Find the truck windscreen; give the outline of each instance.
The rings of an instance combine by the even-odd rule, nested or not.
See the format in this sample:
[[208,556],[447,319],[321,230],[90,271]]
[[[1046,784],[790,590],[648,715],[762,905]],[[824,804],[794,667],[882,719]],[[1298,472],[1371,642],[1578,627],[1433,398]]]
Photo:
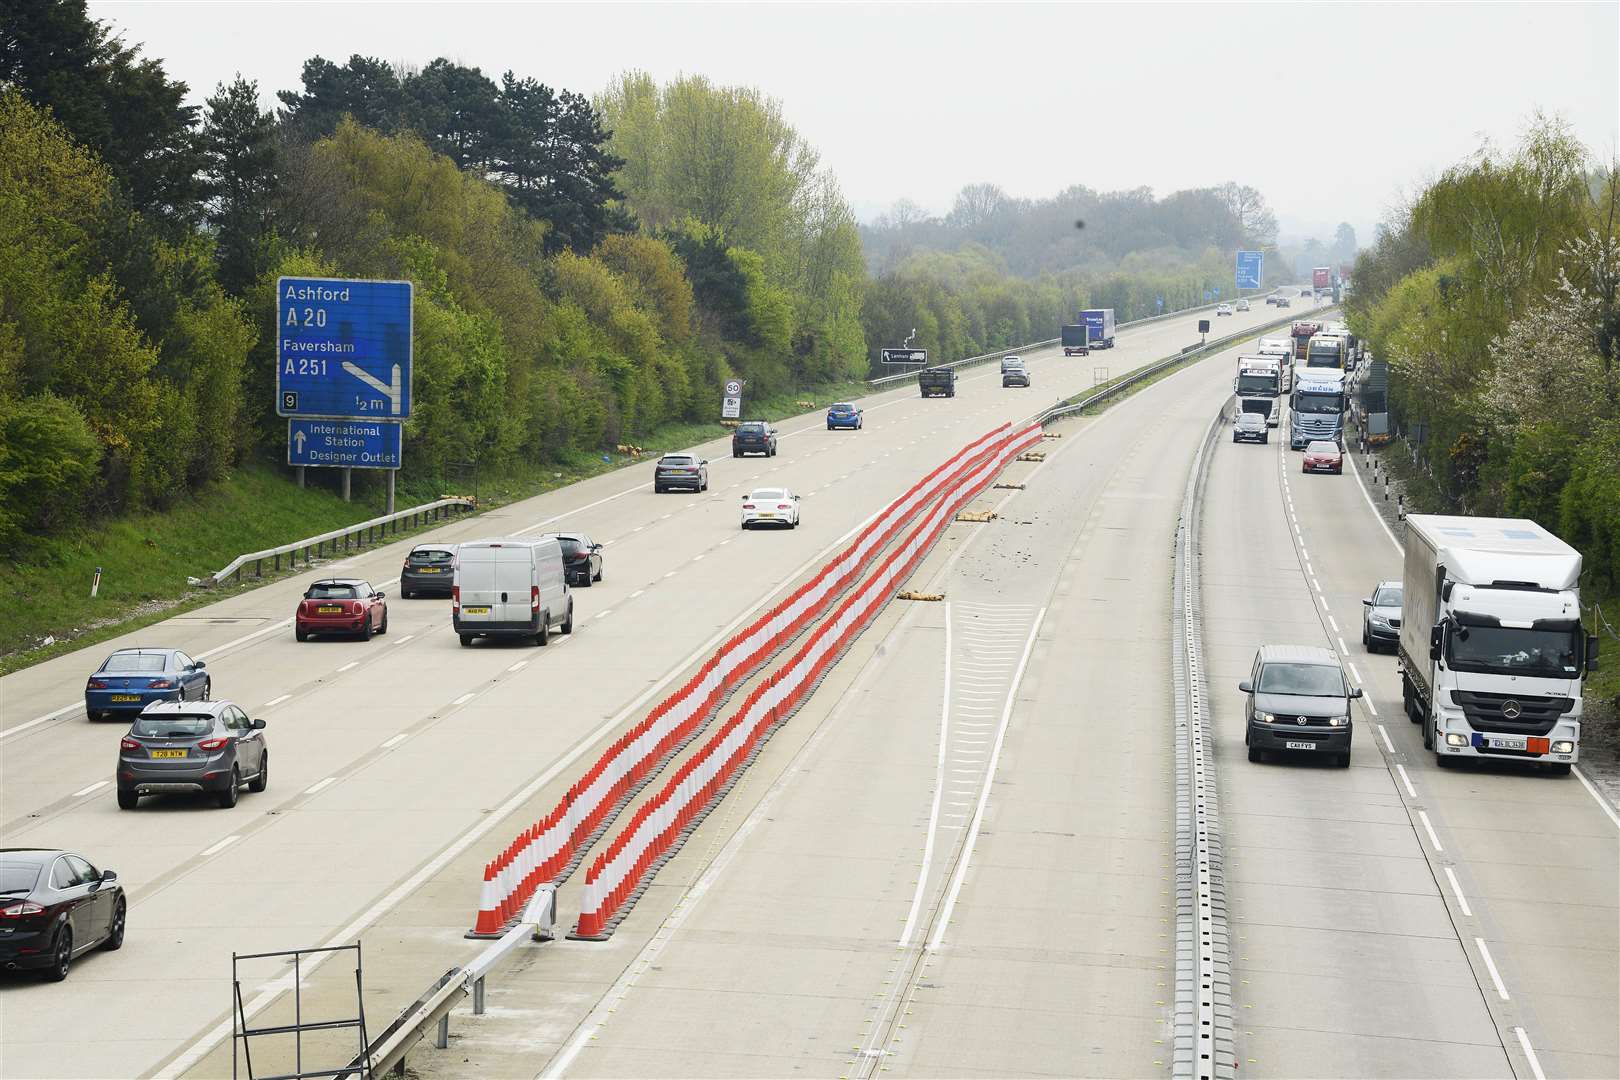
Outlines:
[[1300,391],[1295,394],[1292,407],[1294,412],[1304,414],[1335,414],[1343,412],[1343,394],[1338,392],[1320,392]]
[[1266,394],[1275,395],[1278,391],[1277,376],[1273,374],[1259,373],[1245,373],[1239,375],[1238,380],[1237,393],[1241,395],[1246,394]]
[[1566,630],[1545,630],[1502,627],[1458,626],[1448,635],[1448,660],[1453,668],[1460,671],[1494,674],[1535,676],[1553,678],[1570,678],[1579,675],[1582,644],[1579,634]]

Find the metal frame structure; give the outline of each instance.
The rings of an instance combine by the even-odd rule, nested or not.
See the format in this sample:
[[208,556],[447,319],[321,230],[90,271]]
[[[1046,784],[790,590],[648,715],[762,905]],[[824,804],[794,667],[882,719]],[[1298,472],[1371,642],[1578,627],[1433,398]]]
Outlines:
[[[239,1065],[245,1065],[247,1080],[304,1080],[342,1076],[356,1071],[361,1080],[371,1077],[373,1073],[366,1029],[363,996],[363,968],[360,942],[349,945],[322,947],[247,954],[232,953],[232,1078],[240,1080]],[[327,955],[341,952],[353,952],[356,1001],[355,1015],[351,1017],[304,1021],[301,996],[304,957],[318,954]],[[291,957],[294,1021],[291,1025],[249,1026],[242,995],[240,965],[242,961],[279,959]],[[359,1053],[356,1059],[342,1067],[305,1070],[303,1060],[303,1036],[305,1032],[351,1029],[356,1029]],[[250,1039],[257,1037],[294,1036],[294,1072],[258,1077],[253,1069]]]

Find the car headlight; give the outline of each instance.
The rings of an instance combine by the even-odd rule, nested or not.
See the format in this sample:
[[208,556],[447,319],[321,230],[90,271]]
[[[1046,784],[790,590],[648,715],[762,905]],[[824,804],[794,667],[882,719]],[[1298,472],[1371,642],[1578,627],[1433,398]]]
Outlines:
[[1446,733],[1446,743],[1448,746],[1467,747],[1470,743],[1468,736],[1462,733]]
[[1347,715],[1327,717],[1328,726],[1340,727],[1349,725],[1349,718]]
[[1372,624],[1382,627],[1388,628],[1389,624],[1388,618],[1373,612],[1369,617]]
[[1573,740],[1560,740],[1552,743],[1550,748],[1553,753],[1565,754],[1574,752],[1575,746]]
[[1271,713],[1260,711],[1256,711],[1254,715],[1256,720],[1262,723],[1270,724],[1275,722],[1275,716]]

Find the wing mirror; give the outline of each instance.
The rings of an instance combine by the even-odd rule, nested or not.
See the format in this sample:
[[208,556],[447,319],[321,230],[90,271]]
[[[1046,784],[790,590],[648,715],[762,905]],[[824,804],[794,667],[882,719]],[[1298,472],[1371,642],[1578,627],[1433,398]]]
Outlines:
[[1363,690],[1359,687],[1354,687],[1350,689],[1348,696],[1352,699],[1359,699],[1363,697]]
[[118,876],[115,870],[108,869],[104,869],[101,874],[100,881],[107,882],[116,881]]
[[264,730],[266,727],[266,721],[262,719],[253,719],[251,722],[251,728],[254,730]]
[[1431,629],[1429,655],[1431,660],[1439,661],[1442,657],[1443,637],[1443,625],[1436,625]]
[[1239,690],[1244,693],[1253,693],[1253,687],[1250,680],[1243,680],[1238,685]]
[[704,460],[700,460],[700,465],[706,465],[709,463],[707,459],[702,459]]
[[1598,671],[1599,647],[1600,640],[1596,635],[1587,636],[1585,658],[1587,671]]
[[1372,598],[1365,598],[1361,601],[1364,607],[1372,607]]
[[206,662],[200,659],[198,659],[193,661],[192,668],[198,670],[206,668]]
[[374,599],[386,599],[386,593],[382,591],[379,591],[374,594]]

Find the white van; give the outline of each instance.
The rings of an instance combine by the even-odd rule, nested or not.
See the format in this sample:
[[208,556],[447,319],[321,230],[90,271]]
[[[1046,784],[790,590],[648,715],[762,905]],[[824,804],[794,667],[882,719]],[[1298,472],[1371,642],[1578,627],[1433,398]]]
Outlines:
[[553,627],[570,634],[573,628],[573,598],[565,580],[561,546],[556,536],[530,539],[520,538],[488,539],[459,545],[452,594],[452,623],[462,646],[470,646],[477,636],[508,636],[531,637],[536,645],[546,645]]

